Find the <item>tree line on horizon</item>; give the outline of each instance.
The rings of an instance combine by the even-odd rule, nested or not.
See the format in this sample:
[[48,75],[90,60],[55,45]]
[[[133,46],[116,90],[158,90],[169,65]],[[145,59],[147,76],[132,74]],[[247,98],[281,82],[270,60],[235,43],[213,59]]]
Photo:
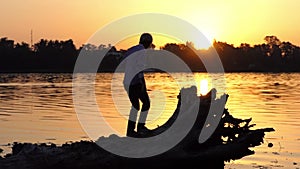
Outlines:
[[[73,72],[76,61],[80,52],[86,56],[87,60],[96,61],[98,56],[103,56],[102,60],[99,66],[98,72],[113,72],[122,60],[126,50],[118,50],[113,46],[86,44],[78,48],[74,44],[72,39],[63,41],[55,40],[48,40],[42,39],[37,43],[32,46],[24,42],[20,43],[16,43],[8,38],[0,38],[0,73],[17,72]],[[173,53],[179,57],[189,66],[192,71],[197,71],[206,72],[205,66],[198,56],[209,57],[217,52],[224,68],[225,72],[300,72],[300,47],[287,42],[282,42],[275,36],[265,36],[265,43],[252,46],[246,43],[242,43],[238,48],[225,42],[215,41],[209,49],[201,50],[195,49],[191,41],[184,44],[167,43],[158,50],[166,50]],[[86,65],[88,71],[89,65]]]

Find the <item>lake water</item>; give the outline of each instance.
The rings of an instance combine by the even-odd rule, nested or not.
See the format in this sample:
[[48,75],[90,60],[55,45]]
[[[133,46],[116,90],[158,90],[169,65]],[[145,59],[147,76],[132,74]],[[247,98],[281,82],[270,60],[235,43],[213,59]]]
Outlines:
[[[91,108],[84,111],[89,112],[86,118],[91,120],[89,126],[96,129],[95,134],[107,136],[115,132],[119,135],[125,135],[128,113],[130,108],[128,100],[121,81],[124,74],[98,73],[92,83],[85,83],[94,78],[92,74],[78,74],[77,78],[85,82],[80,84],[84,92],[73,91],[72,74],[0,74],[0,146],[4,151],[2,155],[10,151],[10,142],[50,142],[58,144],[83,140],[89,140],[89,136],[94,134],[89,131],[85,132],[81,124],[85,125],[75,109],[78,104],[89,104],[85,98],[90,97],[96,104],[97,110]],[[300,73],[269,74],[259,73],[238,73],[216,74],[194,73],[193,77],[200,93],[215,87],[219,96],[225,93],[230,94],[226,106],[234,117],[246,119],[252,117],[252,123],[256,124],[255,128],[273,127],[276,131],[266,134],[264,144],[253,149],[256,154],[226,163],[226,168],[300,168]],[[168,74],[164,73],[149,73],[145,75],[151,101],[151,107],[147,121],[147,127],[153,128],[164,123],[170,116],[176,107],[177,101],[177,96],[181,86],[187,86],[191,84],[187,78],[189,74],[183,73]],[[77,98],[81,98],[74,107],[73,92],[77,92]],[[105,121],[95,122],[96,116],[101,116]],[[273,143],[274,147],[268,148],[267,143]],[[111,131],[106,129],[107,125],[111,127]]]

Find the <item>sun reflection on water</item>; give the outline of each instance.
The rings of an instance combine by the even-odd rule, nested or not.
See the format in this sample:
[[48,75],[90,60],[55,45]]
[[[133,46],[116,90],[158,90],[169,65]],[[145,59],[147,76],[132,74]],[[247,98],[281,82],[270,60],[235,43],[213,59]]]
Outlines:
[[208,92],[208,80],[206,79],[204,79],[200,81],[200,88],[198,90],[200,91],[200,95],[206,95]]

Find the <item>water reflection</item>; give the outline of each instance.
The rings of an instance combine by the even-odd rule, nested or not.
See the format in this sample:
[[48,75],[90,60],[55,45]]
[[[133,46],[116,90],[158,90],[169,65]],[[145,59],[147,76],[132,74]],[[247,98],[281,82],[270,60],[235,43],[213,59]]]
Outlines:
[[[253,167],[258,165],[271,166],[276,158],[278,164],[282,165],[287,168],[293,167],[293,160],[299,160],[300,156],[300,150],[298,147],[300,140],[300,119],[299,115],[300,103],[300,73],[278,74],[248,73],[233,73],[225,74],[225,79],[222,79],[222,74],[214,74],[194,73],[199,95],[204,91],[205,86],[203,80],[207,82],[207,89],[216,88],[218,92],[217,97],[225,93],[229,93],[229,98],[226,106],[233,115],[238,118],[247,118],[252,117],[258,128],[269,127],[274,127],[276,132],[267,134],[266,143],[262,146],[257,148],[255,156],[250,156],[233,163],[227,164],[228,168],[232,167],[249,166]],[[48,142],[63,143],[67,141],[74,141],[88,138],[82,129],[78,121],[76,114],[74,110],[72,94],[72,74],[0,74],[0,144],[4,145],[13,141]],[[128,98],[124,90],[121,82],[111,85],[113,78],[122,78],[122,74],[113,75],[109,73],[103,73],[96,76],[95,82],[81,84],[83,88],[89,89],[81,97],[85,97],[95,94],[99,110],[108,124],[121,134],[125,134],[126,123],[130,107]],[[148,122],[149,128],[153,128],[165,122],[176,107],[179,89],[178,84],[169,74],[163,73],[150,73],[146,75],[147,86],[151,102],[151,108],[149,113]],[[78,77],[88,81],[94,79],[88,74],[82,74]],[[269,142],[273,142],[274,147],[270,149],[265,145]],[[100,127],[107,124],[94,123],[94,126]],[[178,76],[185,77],[184,73],[179,73]],[[96,110],[87,109],[88,113]],[[106,131],[101,131],[102,133],[107,135]],[[93,119],[94,115],[87,118]],[[276,156],[276,152],[280,154]]]

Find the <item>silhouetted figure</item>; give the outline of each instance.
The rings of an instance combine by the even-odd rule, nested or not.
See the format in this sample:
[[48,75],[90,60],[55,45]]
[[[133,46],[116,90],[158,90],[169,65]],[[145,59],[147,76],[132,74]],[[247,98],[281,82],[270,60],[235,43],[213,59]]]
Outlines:
[[[140,37],[139,44],[128,49],[128,50],[125,54],[125,58],[132,54],[136,54],[137,55],[130,58],[129,57],[126,63],[125,75],[123,83],[126,90],[128,94],[131,104],[132,104],[129,116],[126,135],[132,137],[136,137],[137,135],[141,135],[150,130],[144,126],[145,124],[149,109],[150,109],[150,100],[147,92],[145,80],[143,71],[145,68],[145,58],[143,50],[150,48],[153,40],[152,36],[148,33],[143,33]],[[138,111],[140,110],[140,106],[139,101],[143,102],[137,126],[137,133],[134,131],[135,129]]]

